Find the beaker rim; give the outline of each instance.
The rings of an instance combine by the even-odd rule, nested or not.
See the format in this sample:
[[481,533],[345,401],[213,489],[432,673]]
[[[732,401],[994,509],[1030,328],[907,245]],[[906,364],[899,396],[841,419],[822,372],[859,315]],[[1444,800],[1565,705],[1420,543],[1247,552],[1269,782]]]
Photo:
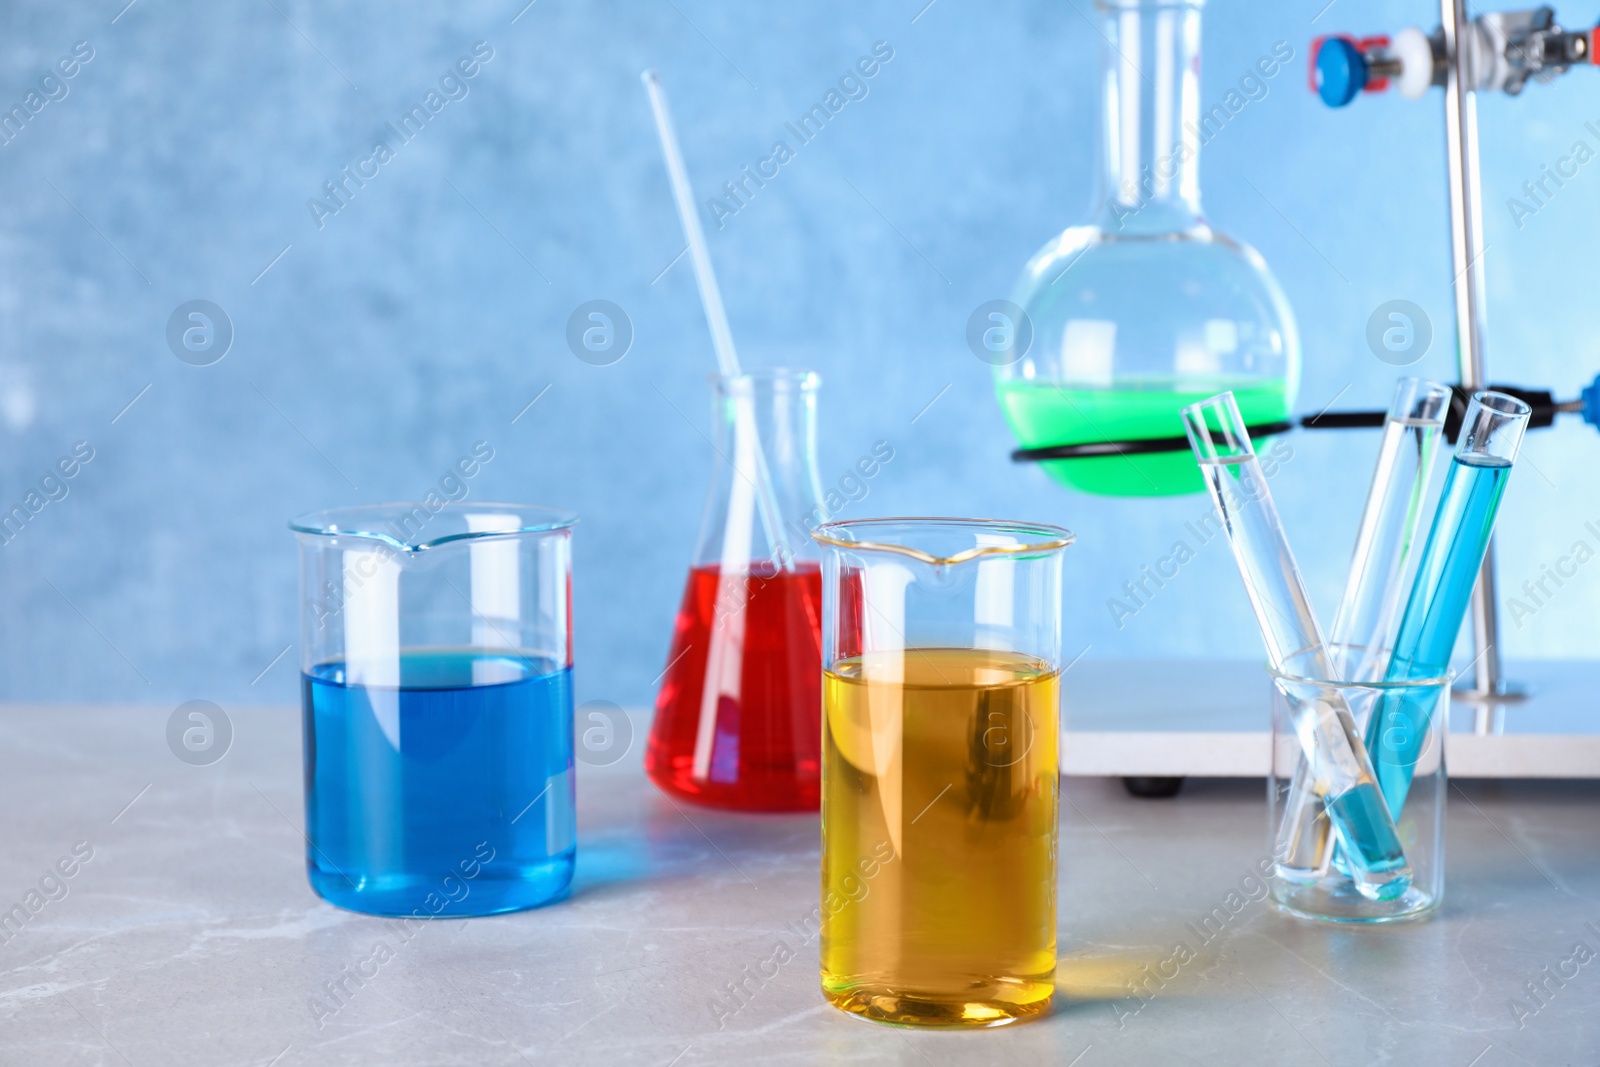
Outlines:
[[[1448,689],[1455,679],[1455,672],[1448,670],[1440,676],[1399,681],[1372,681],[1354,682],[1305,676],[1267,663],[1264,668],[1274,679],[1295,685],[1314,686],[1342,691],[1399,691],[1413,689]],[[1330,654],[1336,650],[1353,651],[1365,651],[1366,646],[1355,644],[1330,644],[1326,646]],[[1285,662],[1291,664],[1314,651],[1311,647],[1297,651],[1286,657]]]
[[728,375],[718,372],[709,373],[708,379],[715,387],[730,391],[762,385],[774,385],[793,384],[803,390],[815,390],[821,385],[821,377],[816,371],[802,368],[780,366],[768,368],[746,369],[735,375]]
[[539,505],[461,500],[443,502],[436,507],[424,502],[393,502],[322,509],[295,516],[288,523],[291,532],[308,536],[360,538],[377,541],[403,552],[420,552],[459,542],[567,531],[579,521],[576,513]]
[[[981,518],[901,516],[844,520],[825,523],[812,530],[811,538],[820,544],[860,551],[887,552],[906,556],[934,566],[948,566],[993,556],[1038,556],[1056,552],[1075,543],[1075,533],[1051,524]],[[938,555],[904,542],[911,539],[910,535],[937,535],[941,533],[957,532],[975,539],[984,534],[1014,538],[1010,543],[978,543],[949,555]]]

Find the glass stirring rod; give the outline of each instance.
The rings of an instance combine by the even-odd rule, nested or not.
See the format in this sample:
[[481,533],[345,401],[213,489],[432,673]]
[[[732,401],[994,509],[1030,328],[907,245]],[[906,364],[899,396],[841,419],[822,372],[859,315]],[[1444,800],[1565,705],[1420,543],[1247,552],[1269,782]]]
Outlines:
[[[1451,397],[1449,386],[1408,376],[1398,382],[1383,429],[1378,456],[1359,527],[1343,597],[1332,625],[1332,649],[1342,681],[1372,682],[1383,678],[1416,552],[1417,535],[1428,499],[1428,490]],[[1296,882],[1310,882],[1325,876],[1333,851],[1327,811],[1313,790],[1310,763],[1303,756],[1296,768],[1285,803],[1286,816],[1275,850],[1277,876]]]
[[[1272,497],[1232,393],[1226,392],[1181,409],[1186,431],[1230,543],[1272,664],[1280,669],[1298,655],[1306,655],[1318,675],[1334,679],[1333,665],[1311,607],[1302,577],[1288,545]],[[1305,699],[1286,690],[1298,739],[1311,768],[1313,793],[1326,805],[1334,834],[1350,858],[1352,877],[1359,892],[1370,899],[1383,900],[1401,896],[1411,884],[1411,870],[1348,706],[1336,695]]]

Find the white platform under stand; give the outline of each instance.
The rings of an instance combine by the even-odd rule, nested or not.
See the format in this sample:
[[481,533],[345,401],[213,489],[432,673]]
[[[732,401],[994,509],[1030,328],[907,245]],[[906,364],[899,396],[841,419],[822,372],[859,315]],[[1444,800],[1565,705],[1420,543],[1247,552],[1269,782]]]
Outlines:
[[[1271,682],[1260,661],[1174,660],[1085,660],[1072,667],[1063,678],[1063,773],[1078,776],[1123,776],[1264,777],[1269,769]],[[1527,698],[1489,707],[1453,695],[1446,756],[1450,775],[1459,778],[1600,778],[1600,661],[1534,660],[1508,662],[1507,677],[1529,688]]]

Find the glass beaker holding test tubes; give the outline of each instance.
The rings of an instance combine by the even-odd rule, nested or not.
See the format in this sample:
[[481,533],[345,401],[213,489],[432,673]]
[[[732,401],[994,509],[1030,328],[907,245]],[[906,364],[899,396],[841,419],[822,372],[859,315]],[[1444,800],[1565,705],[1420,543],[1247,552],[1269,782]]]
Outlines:
[[311,513],[292,521],[301,552],[302,675],[308,876],[314,891],[333,904],[359,912],[421,918],[474,916],[535,907],[566,893],[575,859],[570,568],[572,514],[522,505],[437,502],[377,505]]
[[1055,972],[1061,578],[1061,554],[1074,535],[1057,527],[979,519],[862,519],[824,524],[813,535],[824,546],[821,981],[826,998],[839,1009],[876,1021],[936,1027],[990,1027],[1041,1014],[1052,999]]
[[[1370,702],[1362,731],[1384,805],[1400,825],[1420,826],[1443,819],[1443,743],[1448,706],[1449,663],[1492,534],[1502,497],[1532,411],[1527,404],[1508,395],[1486,390],[1474,395],[1464,415],[1459,439],[1393,640],[1393,647],[1375,658],[1379,696]],[[1436,906],[1443,881],[1394,898],[1386,905],[1346,907],[1350,853],[1321,830],[1332,808],[1319,802],[1303,768],[1285,792],[1277,825],[1274,899],[1292,911],[1312,917],[1356,922],[1409,917]],[[1334,676],[1323,663],[1302,673],[1326,679]],[[1279,690],[1293,704],[1300,702],[1280,677]],[[1429,761],[1431,751],[1439,752],[1437,769]],[[1367,692],[1375,687],[1362,685],[1351,692]],[[1436,845],[1433,865],[1442,866]]]
[[[1447,795],[1445,743],[1451,680],[1449,673],[1403,681],[1343,682],[1317,676],[1322,664],[1313,652],[1290,656],[1281,667],[1268,667],[1274,681],[1269,809],[1270,838],[1277,852],[1268,892],[1279,907],[1301,917],[1340,922],[1385,922],[1419,917],[1439,906],[1444,886],[1444,823]],[[1410,882],[1401,894],[1380,900],[1358,890],[1341,858],[1324,857],[1320,868],[1299,878],[1286,877],[1282,842],[1294,840],[1282,824],[1300,815],[1296,804],[1302,794],[1305,758],[1296,721],[1307,706],[1347,706],[1358,727],[1369,728],[1379,707],[1392,700],[1434,709],[1431,716],[1416,723],[1390,728],[1390,741],[1404,743],[1411,776],[1411,795],[1395,816],[1396,829],[1409,866]],[[1366,650],[1333,645],[1327,647],[1334,662],[1352,663],[1371,657]],[[1382,781],[1385,748],[1393,763],[1395,745],[1376,746],[1369,735],[1367,744]],[[1336,848],[1330,835],[1322,835],[1328,851]]]
[[780,369],[712,378],[718,464],[659,689],[644,766],[650,779],[669,795],[717,807],[749,811],[815,811],[820,787],[821,572],[809,531],[825,518],[815,459],[817,374],[807,371]]

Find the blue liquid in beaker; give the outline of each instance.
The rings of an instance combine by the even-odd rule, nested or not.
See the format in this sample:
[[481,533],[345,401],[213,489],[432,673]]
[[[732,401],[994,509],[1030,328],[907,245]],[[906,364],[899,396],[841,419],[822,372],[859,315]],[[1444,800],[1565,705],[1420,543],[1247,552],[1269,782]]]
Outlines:
[[369,914],[459,917],[518,910],[549,902],[566,893],[575,862],[571,669],[501,651],[456,648],[407,651],[399,657],[399,686],[349,684],[344,661],[321,664],[303,677],[308,874],[314,891],[333,904]]

